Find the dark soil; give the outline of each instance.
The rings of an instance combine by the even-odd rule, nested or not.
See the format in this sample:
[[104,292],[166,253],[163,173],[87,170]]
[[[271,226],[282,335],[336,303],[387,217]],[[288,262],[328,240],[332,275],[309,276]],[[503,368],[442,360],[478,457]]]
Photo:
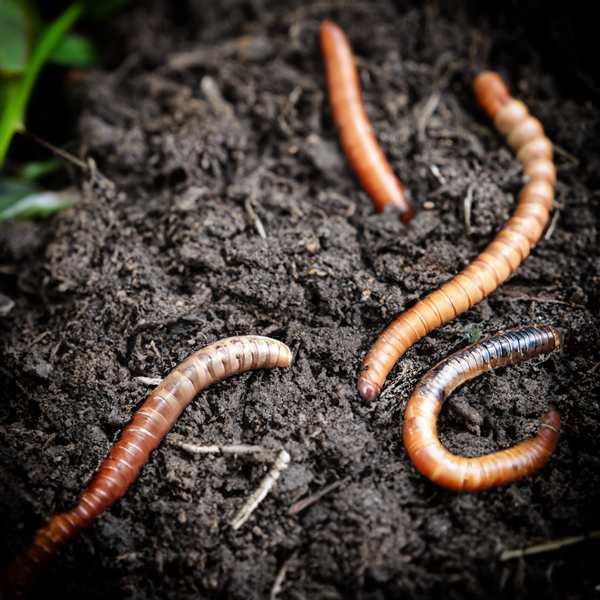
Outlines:
[[[292,2],[180,2],[142,2],[108,23],[104,32],[105,68],[90,74],[78,93],[80,155],[93,158],[100,171],[81,179],[85,201],[73,209],[42,223],[0,225],[0,284],[15,306],[1,321],[0,478],[0,563],[4,565],[52,513],[72,508],[121,431],[150,391],[136,377],[162,377],[190,353],[217,339],[238,334],[266,334],[287,342],[297,353],[292,368],[243,374],[212,387],[190,405],[124,497],[67,548],[39,583],[39,598],[268,598],[279,570],[287,566],[280,598],[590,598],[599,595],[598,542],[501,563],[500,552],[600,529],[600,368],[598,223],[600,194],[600,114],[583,87],[573,94],[524,34],[513,32],[462,4],[349,4],[318,3],[298,9]],[[474,73],[483,68],[497,69],[543,125],[557,147],[556,224],[508,282],[473,309],[420,341],[401,358],[382,401],[368,406],[356,393],[357,370],[374,339],[395,316],[468,264],[509,218],[521,185],[520,166],[475,103],[469,86]],[[528,363],[477,378],[452,395],[439,421],[440,438],[451,451],[470,457],[509,447],[535,432],[548,400],[558,405],[563,421],[558,449],[546,467],[526,480],[483,493],[457,494],[438,487],[414,471],[399,434],[405,404],[417,380],[439,360],[466,344],[465,335],[481,322],[484,333],[543,321],[564,333],[564,350],[542,363]],[[407,231],[394,217],[375,214],[341,152],[327,100],[317,29],[324,18],[334,18],[346,31],[358,56],[366,109],[384,151],[420,209]],[[230,519],[261,480],[270,463],[241,457],[191,456],[168,441],[181,438],[201,444],[261,444],[274,456],[285,447],[292,464],[243,529],[232,532]],[[346,476],[348,481],[297,515],[289,511],[295,502]],[[420,116],[435,92],[441,99],[427,123]],[[472,198],[470,226],[465,223],[466,197]],[[257,218],[267,231],[259,236]]]

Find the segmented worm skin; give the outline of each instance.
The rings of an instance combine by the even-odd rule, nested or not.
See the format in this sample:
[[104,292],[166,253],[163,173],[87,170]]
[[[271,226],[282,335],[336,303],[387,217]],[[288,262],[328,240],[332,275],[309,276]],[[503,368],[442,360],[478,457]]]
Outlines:
[[192,355],[179,365],[162,381],[135,415],[131,424],[127,427],[74,509],[66,513],[54,515],[47,524],[38,531],[34,541],[26,552],[18,555],[9,566],[0,582],[0,598],[22,598],[30,594],[40,574],[48,564],[82,529],[87,527],[116,500],[124,495],[128,487],[136,478],[140,469],[146,462],[151,451],[156,448],[186,407],[199,391],[219,380],[234,374],[256,369],[289,366],[291,357],[290,349],[281,342],[260,336],[226,338],[206,347]]
[[381,212],[388,203],[395,205],[401,212],[400,218],[404,224],[408,223],[415,212],[405,197],[403,187],[394,174],[375,138],[362,102],[359,78],[351,47],[343,31],[333,22],[327,20],[322,23],[320,30],[320,42],[325,64],[328,93],[335,123],[340,130],[340,137],[343,149],[364,190],[370,196],[377,211]]
[[535,437],[512,448],[489,455],[476,458],[464,458],[452,454],[443,448],[437,437],[436,422],[443,403],[452,391],[463,382],[484,372],[502,366],[511,365],[555,350],[560,346],[559,334],[551,326],[541,325],[516,329],[500,333],[487,340],[472,345],[456,353],[442,361],[421,379],[406,408],[404,420],[404,442],[415,467],[424,475],[441,486],[458,491],[479,491],[506,484],[531,474],[543,466],[556,448],[560,423],[559,414],[553,405],[549,405],[549,411],[542,416],[540,429]]
[[497,74],[485,71],[474,80],[473,89],[480,105],[493,119],[498,131],[507,136],[507,141],[523,166],[523,175],[529,179],[519,194],[517,207],[512,217],[498,235],[468,267],[395,320],[380,336],[366,357],[359,377],[358,390],[364,398],[373,402],[379,395],[385,378],[399,357],[414,343],[429,332],[470,308],[492,292],[512,274],[526,257],[543,232],[553,202],[556,174],[552,159],[552,144],[544,135],[542,127],[538,120],[532,117],[523,103],[511,97],[506,86]]

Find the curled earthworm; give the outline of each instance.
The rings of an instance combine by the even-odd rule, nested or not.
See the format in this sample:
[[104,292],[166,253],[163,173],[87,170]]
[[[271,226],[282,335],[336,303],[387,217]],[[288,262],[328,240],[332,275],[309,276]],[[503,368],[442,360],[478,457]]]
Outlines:
[[552,327],[545,325],[538,326],[518,328],[499,333],[488,339],[471,345],[443,360],[422,378],[407,405],[404,418],[404,442],[415,467],[424,475],[439,485],[457,491],[478,491],[506,484],[532,474],[544,465],[556,448],[560,423],[560,416],[555,407],[551,404],[547,413],[542,416],[540,429],[535,437],[512,448],[477,458],[464,458],[448,453],[437,439],[436,422],[443,403],[452,391],[465,381],[485,372],[499,367],[513,364],[552,352],[560,346],[559,334]]
[[362,102],[359,78],[351,47],[341,28],[331,21],[325,20],[320,27],[320,42],[325,64],[329,98],[335,123],[340,131],[341,144],[363,188],[371,198],[377,211],[382,212],[386,204],[392,204],[400,209],[402,223],[407,224],[415,212],[405,197],[403,187],[394,174],[375,138]]
[[358,390],[365,399],[372,401],[379,396],[383,382],[397,360],[412,344],[432,330],[472,307],[506,280],[527,256],[531,248],[539,239],[546,224],[553,201],[556,174],[552,159],[552,144],[545,136],[540,122],[531,116],[523,103],[511,97],[506,86],[497,74],[485,71],[474,80],[473,89],[480,105],[493,119],[498,131],[507,136],[507,142],[523,165],[523,174],[528,180],[519,195],[517,207],[512,217],[492,242],[467,268],[398,317],[380,336],[367,355],[359,376]]
[[189,357],[174,369],[158,386],[135,415],[132,422],[125,430],[74,509],[69,512],[55,515],[37,533],[34,541],[27,551],[16,556],[0,580],[0,598],[23,598],[29,595],[43,570],[71,540],[77,536],[80,530],[87,527],[116,500],[124,495],[128,487],[136,478],[140,469],[146,462],[151,451],[156,448],[186,407],[200,390],[223,378],[253,369],[284,367],[290,365],[291,351],[284,343],[258,335],[223,339],[204,348]]

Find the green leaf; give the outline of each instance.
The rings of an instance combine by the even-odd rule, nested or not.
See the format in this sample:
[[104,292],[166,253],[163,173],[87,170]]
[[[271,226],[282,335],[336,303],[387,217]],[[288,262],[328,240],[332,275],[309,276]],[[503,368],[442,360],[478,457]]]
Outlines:
[[94,66],[98,62],[96,46],[91,40],[83,36],[72,34],[67,34],[60,42],[49,57],[48,61],[59,65],[77,67],[89,67]]
[[17,174],[20,179],[29,180],[35,180],[58,171],[62,166],[58,160],[53,159],[42,161],[31,161],[27,163],[17,171]]
[[16,93],[8,98],[0,119],[0,167],[2,164],[15,130],[23,127],[22,122],[23,116],[28,100],[41,68],[65,34],[82,13],[84,6],[80,3],[74,3],[53,22],[45,31],[35,48],[22,80]]
[[0,2],[0,73],[4,75],[14,75],[22,73],[26,68],[29,56],[30,36],[25,9],[23,5],[13,1],[5,2]]
[[31,193],[39,191],[39,188],[34,184],[30,182],[8,177],[0,176],[0,211],[2,211],[13,204],[21,198]]
[[10,218],[31,219],[42,217],[46,217],[65,209],[78,202],[81,198],[81,193],[76,188],[70,188],[61,192],[38,192],[26,195],[10,206],[0,211],[0,222]]

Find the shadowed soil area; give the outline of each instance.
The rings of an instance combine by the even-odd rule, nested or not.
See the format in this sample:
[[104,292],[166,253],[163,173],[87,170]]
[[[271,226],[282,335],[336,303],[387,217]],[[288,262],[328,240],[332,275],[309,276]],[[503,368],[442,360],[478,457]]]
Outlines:
[[[219,2],[154,0],[137,4],[111,20],[102,32],[103,68],[90,72],[77,88],[79,156],[98,166],[79,178],[84,202],[44,222],[0,224],[0,287],[16,305],[0,319],[0,563],[3,567],[53,512],[71,510],[114,442],[152,389],[138,377],[161,378],[195,350],[230,335],[263,334],[285,341],[295,352],[291,368],[242,374],[211,387],[192,402],[124,496],[60,555],[40,581],[37,598],[192,599],[280,599],[489,598],[596,598],[598,541],[503,562],[501,552],[600,529],[600,370],[598,217],[600,213],[600,109],[584,87],[573,94],[523,32],[508,30],[464,3],[353,3]],[[542,124],[556,146],[557,185],[551,226],[516,273],[479,305],[417,342],[398,362],[378,403],[366,404],[356,392],[357,374],[367,350],[391,320],[466,266],[491,240],[510,216],[522,183],[520,165],[475,102],[469,84],[482,69],[495,69]],[[449,398],[437,424],[442,443],[455,454],[477,456],[510,447],[535,433],[549,401],[557,406],[563,418],[558,448],[546,467],[525,480],[482,493],[460,494],[436,486],[413,469],[399,432],[407,400],[422,374],[477,335],[534,323],[550,323],[564,335],[563,350],[549,358],[495,371],[465,384]],[[376,214],[343,156],[328,103],[317,30],[323,18],[334,19],[347,33],[357,57],[366,110],[382,148],[418,211],[407,230],[393,214]],[[244,527],[234,532],[229,523],[284,448],[292,463]],[[199,444],[254,444],[266,448],[262,457],[188,454],[174,443],[183,440]],[[298,514],[290,510],[296,502],[345,477],[344,483]]]

